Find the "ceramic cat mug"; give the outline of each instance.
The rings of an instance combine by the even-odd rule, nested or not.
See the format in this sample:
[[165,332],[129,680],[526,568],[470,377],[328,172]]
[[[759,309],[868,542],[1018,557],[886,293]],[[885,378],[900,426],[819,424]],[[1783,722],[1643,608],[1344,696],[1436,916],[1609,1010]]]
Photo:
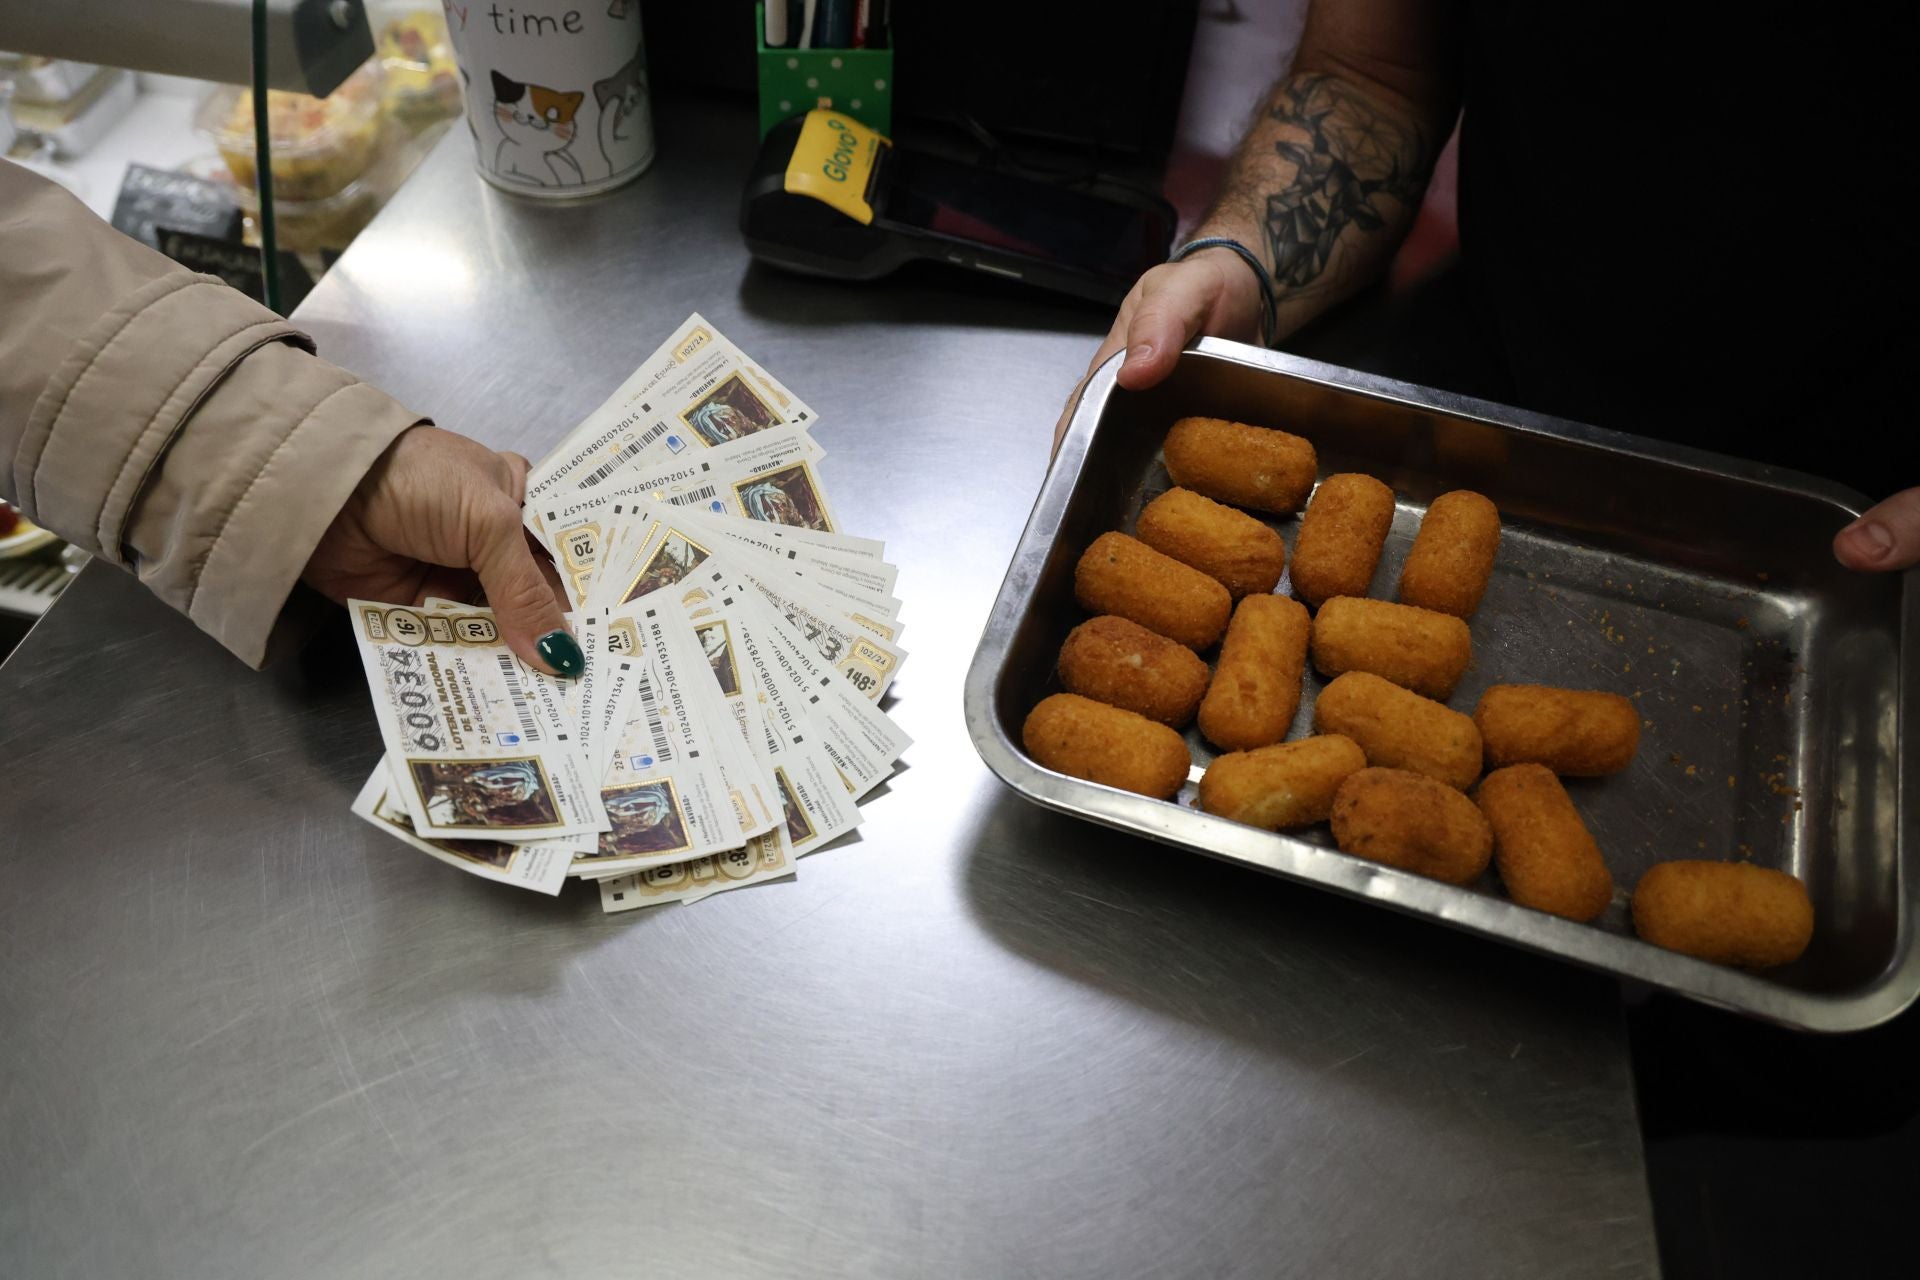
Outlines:
[[536,198],[568,198],[594,194],[620,185],[643,173],[654,157],[654,141],[638,0],[442,0],[462,78],[466,118],[481,175],[497,186]]

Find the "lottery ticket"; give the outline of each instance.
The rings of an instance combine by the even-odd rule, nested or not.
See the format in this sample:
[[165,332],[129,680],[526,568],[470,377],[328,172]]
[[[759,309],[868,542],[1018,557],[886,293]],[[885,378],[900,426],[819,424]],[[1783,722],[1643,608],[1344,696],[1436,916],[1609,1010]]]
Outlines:
[[388,834],[438,860],[485,879],[513,885],[550,895],[558,894],[567,875],[572,855],[565,841],[539,841],[519,843],[487,839],[425,839],[417,835],[406,808],[389,800],[390,774],[384,760],[371,775],[351,805],[352,812]]
[[731,620],[733,639],[757,678],[764,681],[770,697],[776,693],[820,726],[819,740],[855,801],[883,782],[911,741],[897,725],[805,643],[754,589],[704,565],[697,576],[700,585],[712,593],[712,609]]
[[606,830],[608,822],[564,704],[539,694],[542,688],[500,639],[490,610],[437,611],[355,600],[347,603],[401,803],[420,837],[534,839]]
[[527,505],[544,511],[539,502],[552,493],[591,489],[616,481],[627,468],[695,453],[786,424],[805,429],[814,424],[815,414],[798,396],[746,357],[736,346],[696,312],[528,474]]
[[642,872],[600,880],[601,901],[604,912],[617,913],[677,902],[691,903],[720,892],[794,874],[794,855],[787,844],[783,826],[749,840],[742,848],[693,860],[662,865]]
[[610,661],[610,666],[623,667],[633,686],[627,717],[612,748],[599,792],[611,825],[594,850],[574,858],[572,872],[593,877],[637,871],[739,847],[747,837],[710,741],[712,725],[696,719],[696,702],[680,690],[655,679],[649,655],[639,652]]
[[831,528],[831,510],[813,465],[826,453],[806,432],[785,425],[732,441],[692,457],[632,471],[617,486],[549,495],[525,505],[524,520],[548,548],[563,579],[572,579],[574,599],[583,599],[613,524],[632,502],[650,494],[683,506],[697,506],[764,519],[788,517],[820,522],[820,527]]

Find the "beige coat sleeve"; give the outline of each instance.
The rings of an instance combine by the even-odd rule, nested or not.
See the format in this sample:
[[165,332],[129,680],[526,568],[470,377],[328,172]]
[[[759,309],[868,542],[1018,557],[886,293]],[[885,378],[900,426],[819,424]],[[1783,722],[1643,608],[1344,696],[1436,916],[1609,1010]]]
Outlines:
[[312,549],[367,470],[398,434],[423,419],[377,389],[315,357],[309,337],[217,278],[193,273],[107,226],[60,186],[0,159],[0,490],[31,519],[100,558],[133,571],[159,596],[252,666],[299,640],[319,601],[297,581]]

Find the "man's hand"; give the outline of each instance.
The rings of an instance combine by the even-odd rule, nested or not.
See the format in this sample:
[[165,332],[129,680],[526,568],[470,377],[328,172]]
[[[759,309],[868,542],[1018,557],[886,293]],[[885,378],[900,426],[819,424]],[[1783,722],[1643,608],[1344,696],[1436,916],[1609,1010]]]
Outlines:
[[[1124,298],[1108,335],[1087,366],[1089,375],[1114,353],[1124,348],[1128,353],[1116,377],[1120,386],[1129,390],[1143,390],[1160,382],[1171,372],[1181,351],[1196,337],[1203,334],[1259,343],[1260,287],[1248,266],[1229,249],[1207,249],[1180,262],[1160,265],[1146,272]],[[1056,426],[1053,446],[1057,450],[1079,395],[1078,388]]]
[[466,601],[483,589],[504,640],[526,663],[556,674],[579,676],[585,663],[578,644],[565,629],[562,598],[529,541],[520,519],[528,462],[517,454],[497,453],[464,436],[422,424],[402,433],[370,470],[313,552],[302,578],[336,602],[352,598],[414,604],[434,595]]
[[[1272,341],[1283,339],[1381,274],[1415,217],[1441,145],[1454,126],[1460,98],[1462,6],[1430,0],[1344,0],[1312,5],[1289,73],[1275,84],[1230,162],[1218,197],[1192,237],[1225,236],[1244,246],[1266,266],[1275,290]],[[1147,272],[1127,295],[1094,367],[1124,347],[1128,354],[1117,376],[1120,387],[1139,391],[1165,379],[1186,344],[1201,333],[1258,342],[1262,297],[1255,276],[1231,250],[1211,249]],[[1056,451],[1068,420],[1064,412],[1054,434]]]
[[1852,569],[1872,571],[1902,570],[1920,564],[1920,486],[1895,494],[1871,508],[1836,536],[1833,545],[1834,553],[1841,563]]
[[1202,334],[1259,343],[1260,291],[1252,270],[1230,250],[1218,248],[1199,251],[1183,262],[1164,264],[1145,272],[1123,301],[1108,336],[1089,365],[1092,369],[1123,347],[1127,353],[1116,379],[1127,390],[1143,390],[1163,380],[1172,370],[1183,347]]

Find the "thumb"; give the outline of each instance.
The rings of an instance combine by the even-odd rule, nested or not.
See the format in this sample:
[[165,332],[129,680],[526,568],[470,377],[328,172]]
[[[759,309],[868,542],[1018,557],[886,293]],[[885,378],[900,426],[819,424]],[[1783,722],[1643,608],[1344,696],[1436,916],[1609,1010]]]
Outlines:
[[1835,537],[1833,549],[1840,562],[1852,569],[1886,571],[1906,569],[1920,563],[1920,487],[1905,490],[1872,507]]
[[1199,333],[1220,289],[1220,276],[1203,260],[1163,265],[1142,279],[1139,305],[1133,310],[1124,340],[1127,354],[1115,378],[1122,388],[1138,392],[1159,383],[1171,372],[1183,348]]
[[523,533],[517,508],[504,502],[486,522],[476,541],[472,563],[492,609],[503,640],[527,664],[560,676],[577,677],[584,672],[585,659],[578,643],[565,627],[564,614]]

